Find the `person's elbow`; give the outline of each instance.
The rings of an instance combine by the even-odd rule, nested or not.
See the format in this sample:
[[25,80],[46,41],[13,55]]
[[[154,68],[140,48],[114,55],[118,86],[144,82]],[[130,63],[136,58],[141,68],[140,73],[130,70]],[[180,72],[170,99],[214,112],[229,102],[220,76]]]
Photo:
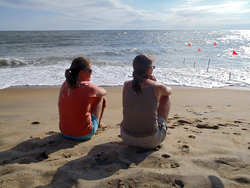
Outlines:
[[172,88],[164,85],[163,84],[161,85],[162,89],[161,92],[162,90],[162,95],[164,96],[168,96],[172,94]]
[[171,95],[172,93],[173,92],[171,87],[167,87],[167,91],[168,95]]
[[96,97],[102,97],[106,95],[107,93],[107,91],[103,88],[99,88],[99,89],[96,94]]

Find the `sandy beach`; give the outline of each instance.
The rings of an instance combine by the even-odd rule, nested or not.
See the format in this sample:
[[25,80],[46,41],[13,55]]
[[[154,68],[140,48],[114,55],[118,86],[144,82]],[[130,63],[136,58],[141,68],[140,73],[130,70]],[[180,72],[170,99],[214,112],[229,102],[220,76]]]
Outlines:
[[168,135],[161,146],[153,150],[140,149],[127,146],[120,138],[120,124],[122,120],[122,87],[105,87],[108,93],[106,97],[107,103],[103,118],[103,123],[107,124],[108,128],[104,130],[98,130],[91,140],[82,142],[66,139],[60,134],[57,102],[60,87],[29,86],[13,87],[0,90],[0,187],[8,188],[19,187],[25,188],[34,187],[122,187],[130,188],[137,187],[177,187],[194,188],[198,187],[213,188],[232,188],[250,187],[250,91],[227,89],[206,89],[182,87],[173,87],[173,93],[170,98],[172,103],[168,124]]

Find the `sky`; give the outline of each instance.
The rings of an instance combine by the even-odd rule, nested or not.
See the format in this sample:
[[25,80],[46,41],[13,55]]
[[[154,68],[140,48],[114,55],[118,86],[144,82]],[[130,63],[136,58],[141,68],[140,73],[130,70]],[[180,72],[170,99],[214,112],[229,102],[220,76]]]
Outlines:
[[0,0],[0,31],[43,30],[250,30],[250,0]]

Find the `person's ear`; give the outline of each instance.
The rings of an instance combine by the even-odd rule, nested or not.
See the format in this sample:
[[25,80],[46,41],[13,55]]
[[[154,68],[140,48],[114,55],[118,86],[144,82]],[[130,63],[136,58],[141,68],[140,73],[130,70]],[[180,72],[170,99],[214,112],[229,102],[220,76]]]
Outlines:
[[80,71],[80,75],[84,75],[85,72],[82,70]]
[[82,80],[82,78],[84,75],[84,71],[82,69],[78,74],[78,75]]

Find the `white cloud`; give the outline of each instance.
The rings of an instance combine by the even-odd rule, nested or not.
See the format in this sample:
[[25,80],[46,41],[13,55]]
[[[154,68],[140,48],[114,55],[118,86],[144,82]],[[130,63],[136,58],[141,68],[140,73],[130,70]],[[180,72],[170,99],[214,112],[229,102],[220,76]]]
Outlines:
[[[203,1],[197,0],[188,0],[185,4],[171,9],[172,13],[171,18],[172,22],[168,22],[173,25],[186,26],[197,26],[211,28],[211,26],[219,27],[222,26],[231,25],[229,26],[240,24],[238,23],[244,24],[248,24],[250,23],[246,17],[242,19],[242,14],[246,13],[250,13],[249,2],[246,1],[226,2],[214,4],[204,4]],[[249,26],[248,27],[249,30]]]
[[171,7],[164,5],[163,6],[168,8],[166,11],[168,14],[154,12],[141,9],[136,9],[131,6],[121,3],[120,0],[73,0],[69,1],[61,0],[0,0],[0,5],[22,9],[30,9],[42,11],[50,11],[60,13],[57,17],[53,17],[49,20],[50,24],[57,23],[58,27],[63,24],[70,29],[80,29],[83,27],[89,29],[120,29],[124,28],[129,29],[161,29],[188,28],[202,26],[208,24],[217,26],[221,24],[227,24],[226,20],[230,21],[235,20],[236,23],[238,19],[244,26],[244,23],[250,24],[247,18],[243,19],[238,15],[250,13],[249,2],[245,1],[232,2],[228,1],[223,3],[212,4],[212,1],[208,4],[204,4],[203,0],[187,0],[185,4],[175,7]]
[[52,0],[24,0],[20,1],[14,0],[0,0],[0,4],[4,6],[16,8],[27,9],[33,9],[41,11],[49,11],[58,12],[66,16],[70,16],[70,19],[83,20],[90,20],[95,22],[102,21],[114,21],[127,22],[138,19],[145,19],[150,18],[150,15],[144,13],[144,10],[135,10],[131,7],[127,5],[122,4],[119,0],[97,0],[93,1],[85,0],[71,0],[73,1],[56,0],[50,1]]
[[230,14],[245,13],[249,13],[250,11],[250,9],[245,7],[249,6],[249,3],[245,1],[232,2],[228,2],[214,5],[197,5],[193,2],[188,1],[185,5],[170,9],[175,13],[178,14],[183,14],[188,15],[186,14],[197,15],[218,14]]

